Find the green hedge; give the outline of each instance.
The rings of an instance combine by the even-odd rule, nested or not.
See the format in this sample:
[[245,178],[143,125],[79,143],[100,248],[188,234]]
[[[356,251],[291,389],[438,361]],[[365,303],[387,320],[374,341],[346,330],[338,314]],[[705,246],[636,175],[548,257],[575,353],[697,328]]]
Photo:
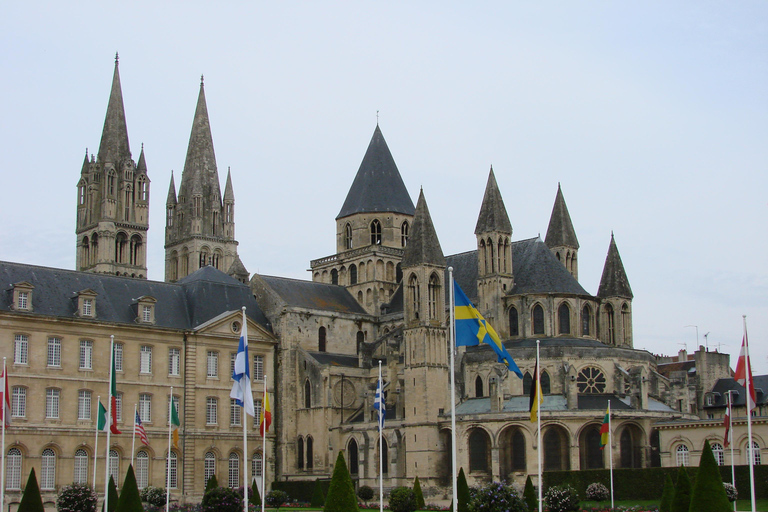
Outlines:
[[[669,474],[674,482],[677,475],[678,467],[666,468],[614,469],[614,490],[616,499],[623,500],[657,500],[661,498],[666,477]],[[586,487],[591,483],[598,482],[610,489],[610,472],[607,468],[598,470],[564,471],[545,472],[543,476],[544,480],[544,491],[552,486],[568,483],[575,487],[581,498],[585,496]],[[768,499],[768,465],[754,466],[756,498],[761,499]],[[749,466],[735,466],[736,486],[739,492],[739,499],[748,499],[750,487]],[[731,482],[731,466],[719,466],[722,479],[726,482]],[[695,478],[698,468],[688,466],[687,470],[692,482]]]
[[[315,480],[290,481],[278,481],[272,482],[271,486],[272,490],[281,490],[288,493],[289,501],[294,501],[310,503],[315,485]],[[326,497],[330,486],[330,479],[322,479],[318,481],[322,488],[323,492]]]

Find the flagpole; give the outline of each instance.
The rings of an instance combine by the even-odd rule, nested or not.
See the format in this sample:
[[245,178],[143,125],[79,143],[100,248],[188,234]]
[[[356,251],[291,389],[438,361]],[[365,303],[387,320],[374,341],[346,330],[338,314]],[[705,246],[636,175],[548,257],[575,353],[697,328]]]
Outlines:
[[172,419],[172,410],[173,390],[173,386],[171,386],[170,391],[168,411],[168,450],[166,464],[167,468],[166,475],[166,512],[169,512],[170,492],[170,465],[171,443]]
[[751,396],[751,390],[754,385],[752,381],[751,363],[749,355],[748,341],[746,321],[746,315],[743,315],[744,339],[744,343],[746,378],[745,385],[746,391],[746,411],[748,423],[748,439],[747,454],[749,461],[749,465],[751,492],[751,498],[752,510],[756,510],[756,500],[754,476],[753,457],[753,450],[752,429],[750,404]]
[[5,433],[6,429],[5,426],[9,419],[7,416],[11,412],[5,408],[8,399],[7,372],[6,357],[3,357],[3,393],[3,398],[1,406],[2,408],[2,438],[0,442],[0,448],[2,451],[0,455],[0,508],[4,508],[5,475]]
[[381,359],[378,360],[378,381],[377,386],[379,390],[379,407],[377,420],[379,432],[379,482],[380,512],[383,512],[383,435],[382,414],[381,407],[384,406],[382,378],[381,365]]
[[100,396],[97,396],[97,414],[96,429],[94,451],[94,457],[93,480],[93,484],[94,490],[96,487],[96,480],[97,470],[96,465],[97,461],[98,439],[99,428],[98,424],[98,420],[100,401]]
[[[732,484],[735,488],[735,477],[734,454],[733,441],[732,443],[733,433],[733,425],[732,396],[732,390],[730,390],[726,393],[727,401],[727,408],[729,425],[728,430],[728,434],[729,438],[724,441],[730,445],[731,453],[731,462]],[[734,499],[734,512],[736,512],[737,508],[737,503]]]
[[[265,511],[265,504],[266,492],[265,485],[266,461],[266,433],[267,435],[266,425],[260,425],[262,434],[262,490],[261,494],[262,500],[262,506],[261,510]],[[264,397],[262,401],[262,412],[263,420],[265,423],[266,419],[265,408],[267,404],[267,377],[265,372],[264,377]]]
[[450,302],[449,313],[449,328],[450,376],[451,404],[451,452],[452,474],[452,496],[453,510],[458,510],[457,481],[456,431],[456,415],[455,406],[456,402],[454,369],[455,367],[455,351],[456,347],[455,332],[455,296],[453,272],[453,268],[448,266],[450,288],[449,295]]
[[610,398],[608,401],[608,439],[610,471],[611,500],[611,509],[614,510],[614,491],[613,468],[612,445],[612,431],[611,426],[610,403]]
[[111,390],[113,374],[112,373],[114,366],[113,357],[114,359],[114,335],[110,335],[110,359],[109,382],[109,399],[108,406],[106,410],[106,425],[107,429],[106,450],[106,455],[105,459],[106,463],[105,474],[105,487],[104,508],[104,512],[109,512],[108,504],[109,498],[109,474],[110,458],[109,454],[112,419],[112,405],[111,400],[112,392]]
[[134,463],[135,444],[136,424],[137,407],[137,404],[134,404],[134,423],[132,439],[131,465],[132,467]]
[[[543,496],[542,465],[541,412],[542,412],[537,402],[537,447],[538,469],[538,507],[539,512],[543,512]],[[536,374],[535,376],[536,382],[533,383],[537,394],[541,391],[540,383],[540,375],[541,371],[540,364],[540,340],[537,339],[536,344]],[[534,399],[538,402],[542,397],[537,397]]]

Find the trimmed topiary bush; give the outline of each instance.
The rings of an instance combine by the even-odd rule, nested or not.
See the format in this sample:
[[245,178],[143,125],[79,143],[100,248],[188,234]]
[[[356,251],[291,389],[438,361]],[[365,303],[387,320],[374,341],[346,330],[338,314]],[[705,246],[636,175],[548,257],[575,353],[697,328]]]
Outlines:
[[414,492],[412,489],[405,487],[399,487],[392,489],[389,495],[389,501],[388,508],[393,512],[413,512],[418,509],[417,500]]
[[688,512],[690,506],[691,492],[691,485],[689,477],[684,466],[679,467],[677,480],[675,486],[675,490],[670,508],[670,512]]
[[601,502],[610,499],[610,492],[608,488],[604,485],[596,482],[589,485],[586,490],[585,495],[587,500]]
[[[112,475],[110,475],[108,485],[108,504],[107,502],[109,512],[114,512],[117,506],[118,496],[117,488]],[[104,512],[104,502],[102,505],[102,512]]]
[[215,474],[210,477],[206,483],[205,492],[206,492],[210,490],[219,486],[218,483],[217,479]]
[[163,488],[152,486],[147,486],[140,491],[140,496],[142,501],[157,506],[165,506],[167,497],[166,496],[166,490]]
[[420,483],[418,476],[416,476],[415,479],[413,489],[416,499],[417,509],[424,509],[425,505],[425,502],[421,488]]
[[265,501],[265,505],[278,509],[285,503],[287,502],[289,498],[288,494],[284,491],[280,490],[273,490],[266,494]]
[[738,493],[736,487],[730,483],[724,482],[723,485],[724,488],[729,501],[732,503],[738,499]]
[[39,488],[34,469],[32,468],[19,505],[17,512],[44,512],[44,508]]
[[534,512],[538,510],[538,496],[534,487],[531,479],[529,474],[526,481],[523,494],[523,498],[527,505],[529,512]]
[[97,508],[98,497],[95,491],[89,486],[85,484],[76,483],[62,487],[56,502],[56,508],[58,512],[96,512]]
[[670,475],[667,475],[665,482],[660,504],[659,507],[659,512],[670,512],[675,490],[674,484]]
[[368,501],[369,501],[373,498],[375,494],[373,489],[370,486],[364,485],[358,488],[357,495],[367,506]]
[[116,512],[144,512],[144,510],[132,465],[129,465],[120,495],[117,502]]
[[528,512],[528,507],[524,500],[520,498],[515,490],[498,482],[493,482],[475,490],[469,505],[470,512]]
[[456,508],[457,512],[469,512],[468,506],[470,499],[470,493],[465,474],[461,466],[457,479],[457,493],[458,505]]
[[732,508],[723,485],[719,470],[710,446],[709,441],[705,441],[704,448],[700,460],[699,467],[694,485],[692,490],[691,501],[689,509],[698,512],[729,512]]
[[339,451],[336,461],[331,481],[324,508],[324,512],[350,512],[359,510],[353,484],[348,471],[344,456],[343,451]]
[[562,485],[550,487],[546,492],[544,496],[544,501],[550,512],[567,512],[579,510],[579,497],[577,491],[570,485],[564,484]]
[[239,512],[243,510],[242,498],[234,489],[223,487],[217,487],[205,493],[202,500],[202,512]]
[[256,505],[257,509],[262,506],[261,505],[262,500],[257,483],[255,477],[249,490],[249,502]]

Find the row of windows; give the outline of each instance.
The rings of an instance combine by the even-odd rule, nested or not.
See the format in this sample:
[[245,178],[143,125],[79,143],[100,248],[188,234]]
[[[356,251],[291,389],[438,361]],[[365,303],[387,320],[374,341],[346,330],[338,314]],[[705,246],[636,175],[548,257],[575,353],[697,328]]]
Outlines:
[[[759,444],[754,441],[747,448],[747,452],[745,455],[745,464],[749,464],[750,457],[753,465],[761,465],[761,452]],[[679,444],[675,450],[675,462],[677,466],[688,466],[690,463],[689,450],[688,446],[684,444]],[[725,451],[723,447],[720,443],[712,443],[711,448],[717,464],[721,466],[725,464]]]
[[[218,425],[218,397],[206,397],[206,425],[210,426],[214,425]],[[237,405],[236,400],[230,398],[230,411],[229,420],[230,426],[242,426],[242,406]],[[260,424],[260,418],[262,410],[262,399],[254,399],[254,406],[255,414],[253,418],[253,430],[258,429]]]
[[[373,219],[369,225],[370,241],[370,245],[381,245],[382,241],[382,227],[381,222],[377,219]],[[353,248],[352,227],[350,223],[345,224],[344,241],[344,247],[348,250]],[[407,221],[404,221],[401,225],[401,247],[406,247],[409,236],[409,225]]]
[[[571,307],[564,301],[558,308],[558,325],[557,330],[558,334],[573,334],[571,326]],[[531,310],[531,317],[532,335],[545,335],[544,308],[539,304],[535,304]],[[589,336],[593,335],[593,326],[594,322],[591,307],[587,304],[582,308],[580,322],[580,335]],[[615,321],[614,308],[607,303],[604,309],[607,323],[606,330],[607,342],[616,344]],[[515,307],[510,307],[508,314],[510,336],[520,336],[519,313]],[[631,331],[629,320],[629,307],[625,302],[621,310],[625,342],[629,342]]]

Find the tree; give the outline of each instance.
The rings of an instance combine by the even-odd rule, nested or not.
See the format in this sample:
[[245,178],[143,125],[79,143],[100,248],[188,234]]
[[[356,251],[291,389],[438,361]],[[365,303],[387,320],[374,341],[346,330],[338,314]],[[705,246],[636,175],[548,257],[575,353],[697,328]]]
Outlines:
[[359,511],[353,484],[344,457],[343,451],[339,451],[334,468],[324,508],[324,512],[346,512]]
[[518,496],[517,492],[512,488],[498,482],[492,482],[476,490],[470,502],[469,507],[472,512],[528,512],[528,507],[524,500]]
[[675,491],[675,487],[671,477],[668,473],[665,480],[664,487],[659,508],[659,512],[671,512],[671,506]]
[[279,509],[284,503],[288,501],[289,495],[285,491],[281,490],[273,490],[268,493],[267,494],[265,499],[266,505]]
[[457,495],[458,503],[457,512],[469,512],[468,503],[469,505],[470,496],[469,487],[467,483],[466,477],[462,467],[460,469],[457,481]]
[[729,512],[732,508],[727,496],[718,467],[711,449],[709,442],[705,441],[704,449],[701,456],[699,467],[691,496],[689,511],[698,512]]
[[417,499],[413,490],[407,487],[398,487],[390,491],[388,508],[393,512],[412,512],[416,511],[418,507],[417,503]]
[[205,492],[206,492],[210,490],[219,486],[218,482],[216,477],[215,474],[210,477],[206,483]]
[[[110,475],[108,486],[108,512],[115,512],[117,505],[118,499],[118,495],[116,486],[112,475]],[[104,512],[104,503],[102,506],[102,512]]]
[[226,487],[217,487],[205,493],[202,500],[201,506],[202,512],[241,512],[243,509],[243,502],[242,497],[233,489]]
[[166,490],[163,488],[152,486],[147,486],[140,490],[140,496],[142,501],[158,507],[164,507],[166,503],[167,495]]
[[144,512],[144,510],[132,465],[129,465],[128,469],[119,498],[117,502],[116,512]]
[[418,476],[416,476],[414,483],[413,489],[416,499],[417,509],[425,509],[425,503]]
[[670,512],[688,512],[690,505],[690,500],[691,486],[689,477],[684,466],[680,466],[674,493],[670,509]]
[[538,497],[535,490],[531,479],[529,474],[525,484],[524,490],[523,497],[528,507],[529,512],[534,512],[538,510]]
[[257,509],[261,507],[261,497],[255,477],[252,482],[251,488],[252,492],[249,496],[249,503],[256,505]]
[[374,498],[374,490],[370,486],[364,485],[358,488],[357,495],[361,500],[365,502],[367,507],[367,502]]
[[19,505],[17,512],[44,512],[44,508],[42,500],[34,469],[32,468]]
[[86,484],[78,483],[73,484],[63,487],[56,501],[56,508],[58,512],[96,512],[97,508],[98,497],[94,490]]

